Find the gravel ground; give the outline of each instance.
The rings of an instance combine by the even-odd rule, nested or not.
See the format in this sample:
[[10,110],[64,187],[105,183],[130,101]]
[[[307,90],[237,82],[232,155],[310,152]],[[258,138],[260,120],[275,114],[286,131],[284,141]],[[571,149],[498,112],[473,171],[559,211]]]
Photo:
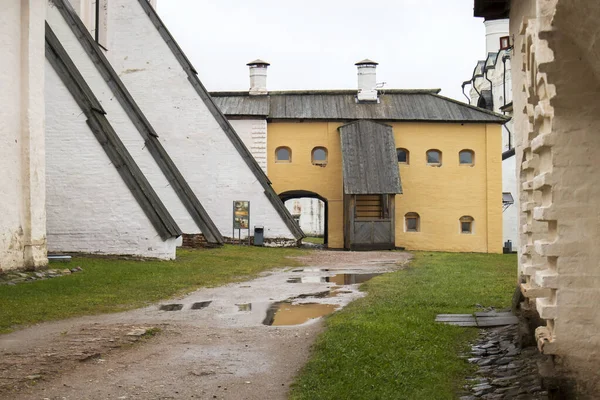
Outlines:
[[[287,326],[269,326],[262,324],[273,303],[289,300],[285,305],[312,303],[328,304],[339,309],[355,299],[364,295],[352,279],[340,279],[340,274],[383,273],[403,268],[410,255],[402,252],[358,252],[314,251],[301,259],[307,267],[278,269],[251,281],[214,288],[201,289],[185,297],[171,300],[145,308],[122,313],[80,318],[41,324],[0,337],[0,399],[43,399],[72,400],[95,399],[284,399],[296,374],[308,359],[311,345],[322,328],[320,317],[299,325]],[[162,311],[159,307],[173,304],[177,311]],[[334,292],[331,296],[323,296],[327,291]],[[192,309],[197,302],[201,308]]]

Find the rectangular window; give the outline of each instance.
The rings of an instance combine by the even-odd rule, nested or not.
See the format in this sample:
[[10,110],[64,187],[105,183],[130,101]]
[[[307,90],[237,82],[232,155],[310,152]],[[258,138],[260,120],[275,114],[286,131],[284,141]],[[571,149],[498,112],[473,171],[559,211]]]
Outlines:
[[461,232],[464,233],[471,233],[471,222],[461,222]]
[[416,232],[417,230],[417,218],[407,218],[406,221],[406,227],[407,231],[412,232]]

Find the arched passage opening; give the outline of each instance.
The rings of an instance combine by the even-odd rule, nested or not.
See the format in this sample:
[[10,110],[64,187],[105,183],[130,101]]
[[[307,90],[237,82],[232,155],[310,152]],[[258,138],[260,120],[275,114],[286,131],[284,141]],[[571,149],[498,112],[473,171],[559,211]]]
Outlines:
[[328,203],[327,199],[314,192],[303,190],[293,190],[284,192],[279,194],[280,199],[282,200],[292,215],[297,221],[307,236],[322,236],[326,248],[328,243]]

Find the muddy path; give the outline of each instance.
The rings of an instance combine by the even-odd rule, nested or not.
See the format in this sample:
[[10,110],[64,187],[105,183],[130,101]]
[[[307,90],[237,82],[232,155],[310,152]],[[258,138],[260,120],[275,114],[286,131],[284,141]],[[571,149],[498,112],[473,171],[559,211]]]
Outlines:
[[36,325],[23,330],[0,336],[0,399],[50,399],[55,400],[112,399],[285,399],[293,379],[310,355],[310,348],[322,327],[322,319],[317,317],[341,308],[364,294],[357,290],[360,283],[378,274],[400,269],[407,261],[410,255],[399,252],[346,252],[314,251],[301,259],[305,267],[277,269],[250,281],[196,291],[182,298],[168,300],[146,308],[121,313],[79,318]]

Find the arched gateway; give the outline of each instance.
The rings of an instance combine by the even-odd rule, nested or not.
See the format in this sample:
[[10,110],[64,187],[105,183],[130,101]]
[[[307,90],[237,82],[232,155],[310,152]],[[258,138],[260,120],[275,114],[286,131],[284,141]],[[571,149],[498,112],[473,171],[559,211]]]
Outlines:
[[304,190],[293,190],[289,191],[286,191],[279,194],[280,199],[285,203],[288,200],[305,198],[316,199],[320,200],[324,205],[324,227],[323,231],[324,239],[324,245],[327,246],[328,244],[328,200],[324,197],[315,192]]

